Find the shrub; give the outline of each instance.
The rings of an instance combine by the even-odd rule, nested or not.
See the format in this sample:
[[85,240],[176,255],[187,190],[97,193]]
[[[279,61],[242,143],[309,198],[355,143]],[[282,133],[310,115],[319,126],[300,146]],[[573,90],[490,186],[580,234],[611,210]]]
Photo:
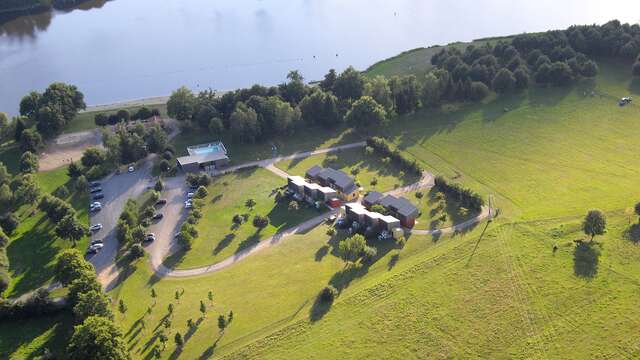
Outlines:
[[11,235],[19,225],[19,220],[17,216],[13,213],[10,213],[0,218],[0,226],[6,234]]
[[354,176],[358,175],[360,170],[358,167],[355,167],[351,169],[350,173]]
[[363,261],[368,262],[372,261],[376,256],[377,254],[377,250],[375,247],[369,246],[365,246],[362,257],[363,257]]
[[378,184],[378,180],[377,177],[373,177],[370,182],[371,187],[372,186],[376,186]]
[[419,199],[422,199],[424,195],[424,193],[420,191],[418,191],[415,193],[415,197]]
[[178,244],[185,250],[190,250],[192,247],[193,242],[193,238],[189,232],[187,231],[181,231],[178,237]]
[[366,155],[371,156],[369,155],[373,155],[374,151],[374,148],[370,146],[365,146],[365,150],[364,150]]
[[151,117],[152,116],[151,111],[149,108],[143,106],[137,111],[134,117],[134,119],[145,120]]
[[186,219],[186,222],[190,224],[195,225],[198,221],[197,217],[196,219],[191,213]]
[[333,164],[337,162],[338,160],[338,159],[337,155],[329,155],[325,158],[324,162],[328,164]]
[[320,300],[325,303],[332,303],[336,297],[337,297],[338,293],[337,289],[331,285],[328,285],[321,291],[320,296]]
[[330,227],[329,229],[328,227],[326,234],[329,236],[334,236],[336,233],[336,229],[332,227]]
[[109,121],[108,117],[103,113],[99,113],[94,116],[94,121],[97,126],[104,126],[108,125]]
[[62,185],[56,189],[53,194],[55,196],[61,199],[66,199],[69,195],[69,191],[65,185]]
[[261,229],[265,228],[269,224],[269,220],[267,217],[259,215],[255,215],[257,216],[254,216],[253,223],[254,227],[255,227],[260,230]]
[[297,201],[293,200],[289,202],[288,209],[290,211],[298,211],[299,209],[299,205]]
[[161,192],[164,188],[164,186],[161,180],[159,180],[155,183],[154,188],[154,190],[158,192]]
[[89,185],[87,178],[83,175],[80,175],[74,182],[74,189],[79,192],[81,192],[88,191]]
[[197,219],[201,219],[202,218],[202,214],[200,210],[199,209],[195,209],[191,211],[190,216],[191,216]]
[[468,209],[464,207],[460,207],[458,210],[458,215],[461,217],[465,217],[469,214],[469,210]]
[[144,250],[141,244],[137,243],[131,247],[131,254],[133,258],[138,258],[143,257],[144,254]]
[[205,198],[208,194],[208,193],[207,189],[203,186],[199,186],[197,190],[195,195],[196,197],[201,199]]
[[232,222],[237,225],[241,225],[244,221],[244,217],[239,214],[235,214],[232,219]]

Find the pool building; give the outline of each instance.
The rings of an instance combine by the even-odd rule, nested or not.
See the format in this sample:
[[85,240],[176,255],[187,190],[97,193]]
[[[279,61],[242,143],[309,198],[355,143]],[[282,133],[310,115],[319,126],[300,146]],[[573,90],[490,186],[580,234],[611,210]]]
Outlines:
[[177,159],[178,165],[184,172],[196,172],[200,170],[211,170],[217,168],[223,167],[229,163],[229,158],[227,155],[227,150],[221,141],[216,142],[191,146],[187,147],[188,156],[184,156]]

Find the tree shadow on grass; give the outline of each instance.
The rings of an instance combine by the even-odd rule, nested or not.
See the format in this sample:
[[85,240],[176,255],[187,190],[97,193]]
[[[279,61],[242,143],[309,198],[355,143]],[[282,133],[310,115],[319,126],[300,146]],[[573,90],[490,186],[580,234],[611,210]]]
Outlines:
[[322,300],[320,293],[316,297],[316,298],[310,310],[309,318],[313,322],[319,321],[321,319],[328,313],[332,306],[333,301],[327,302]]
[[630,227],[625,230],[622,237],[632,242],[637,244],[640,243],[640,224],[632,224]]
[[205,360],[211,358],[215,354],[215,350],[217,346],[218,343],[224,335],[224,333],[221,333],[214,343],[214,344],[207,348],[198,358],[198,360]]
[[225,235],[223,239],[217,244],[213,251],[213,254],[216,255],[219,253],[231,243],[236,236],[236,235],[232,233],[228,233],[230,234]]
[[320,262],[329,252],[329,246],[327,245],[323,245],[323,246],[319,248],[316,252],[314,257],[316,262]]
[[392,255],[389,260],[387,265],[388,271],[392,270],[395,266],[399,260],[401,254],[397,253],[393,255]]
[[585,242],[578,240],[574,252],[574,272],[576,276],[584,278],[591,279],[597,275],[600,252],[597,243],[591,242]]
[[629,91],[633,94],[640,94],[640,78],[634,77],[630,82],[629,87]]
[[256,245],[260,242],[260,233],[261,232],[257,231],[256,232],[248,237],[239,244],[237,249],[236,250],[236,254],[244,250],[252,247]]

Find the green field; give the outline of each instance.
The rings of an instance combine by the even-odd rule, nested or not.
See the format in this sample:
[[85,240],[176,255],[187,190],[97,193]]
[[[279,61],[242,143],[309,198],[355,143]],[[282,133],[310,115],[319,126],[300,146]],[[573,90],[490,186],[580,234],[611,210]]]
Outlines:
[[[393,164],[388,165],[384,165],[377,154],[365,155],[364,148],[359,148],[339,151],[326,154],[316,155],[301,159],[286,160],[276,164],[277,167],[291,175],[304,176],[307,170],[316,164],[325,167],[330,167],[341,170],[348,174],[353,175],[353,170],[356,169],[355,181],[363,187],[365,191],[372,191],[374,190],[383,192],[391,190],[397,187],[411,184],[418,180],[418,176],[406,174],[400,178],[399,173],[403,170]],[[374,178],[378,181],[373,186],[372,182]],[[330,160],[335,157],[334,161]]]
[[[437,208],[436,190],[432,188],[429,190],[424,190],[412,191],[403,195],[406,198],[419,208],[420,214],[416,221],[414,228],[424,230],[443,228],[449,227],[466,221],[471,219],[479,214],[469,211],[465,214],[460,214],[460,204],[455,200],[445,196],[445,200],[446,206],[443,211],[446,215],[446,221],[436,221],[440,213]],[[423,193],[423,198],[417,198],[415,194],[419,191]]]
[[[293,212],[288,211],[288,202],[276,203],[274,199],[275,190],[287,184],[285,180],[266,170],[260,169],[245,170],[215,178],[212,184],[208,188],[209,194],[205,199],[205,206],[202,210],[203,217],[196,226],[199,236],[195,240],[192,249],[184,254],[179,254],[166,260],[180,268],[193,268],[213,264],[255,244],[279,231],[296,225],[312,217],[321,214],[318,210],[303,207]],[[269,220],[269,226],[259,231],[250,223],[255,215],[266,216]],[[248,222],[236,227],[231,220],[235,214],[245,214],[249,214]],[[254,199],[256,204],[252,209],[248,208],[244,203],[249,199]]]
[[[55,256],[62,250],[71,246],[70,242],[57,238],[54,232],[55,225],[47,218],[45,214],[34,207],[22,207],[17,214],[20,219],[20,224],[13,235],[7,248],[7,254],[10,264],[11,283],[4,296],[13,297],[18,296],[47,284],[52,279]],[[66,167],[51,171],[38,173],[36,178],[43,193],[50,193],[63,184],[67,183]],[[76,210],[80,221],[88,225],[88,194],[75,193],[69,186],[70,196],[66,199]],[[85,249],[90,238],[86,237],[77,243],[78,249]]]

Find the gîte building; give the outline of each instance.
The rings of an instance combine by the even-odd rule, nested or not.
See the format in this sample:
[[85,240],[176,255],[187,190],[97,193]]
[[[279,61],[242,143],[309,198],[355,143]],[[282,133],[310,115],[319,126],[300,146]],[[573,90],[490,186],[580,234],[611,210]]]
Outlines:
[[178,165],[184,172],[196,172],[202,169],[205,170],[210,170],[222,167],[229,163],[229,158],[227,154],[227,150],[222,142],[216,142],[190,146],[186,148],[189,155],[177,158]]

